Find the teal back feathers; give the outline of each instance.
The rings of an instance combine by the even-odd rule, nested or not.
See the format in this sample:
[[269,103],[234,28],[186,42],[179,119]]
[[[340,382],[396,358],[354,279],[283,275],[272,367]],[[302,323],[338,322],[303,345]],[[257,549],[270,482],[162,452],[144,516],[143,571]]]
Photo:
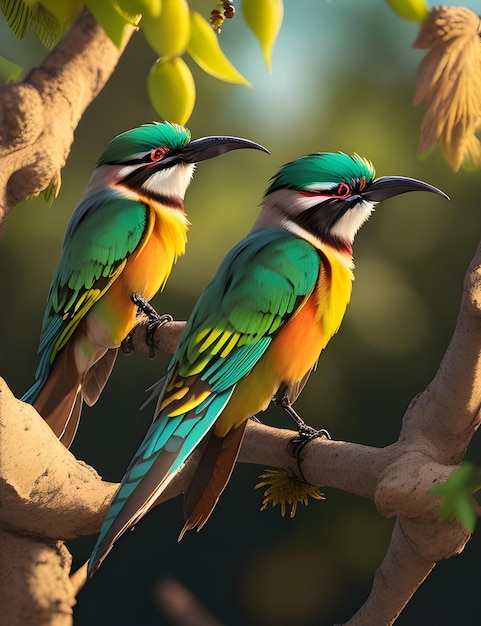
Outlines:
[[[275,332],[292,312],[299,300],[312,290],[319,268],[319,256],[309,244],[285,231],[277,228],[269,228],[249,234],[228,253],[195,305],[173,358],[170,367],[177,363],[189,364],[188,371],[180,370],[183,375],[202,372],[202,378],[207,380],[213,369],[223,368],[223,384],[232,385],[251,369],[269,345]],[[229,351],[230,358],[228,362],[224,359],[207,369],[205,357],[211,358],[209,351],[222,354],[234,333],[240,333],[235,343],[236,349],[246,347],[245,351]],[[221,304],[221,309],[212,306],[212,302]],[[204,335],[207,328],[210,332]]]
[[314,190],[329,189],[343,182],[363,180],[368,184],[374,179],[375,173],[374,167],[370,161],[356,154],[350,155],[339,152],[337,153],[316,153],[305,156],[284,165],[271,179],[270,185],[266,191],[266,195],[283,188],[302,190]]
[[150,152],[155,145],[167,147],[171,150],[177,150],[183,148],[191,139],[191,134],[189,130],[179,125],[166,122],[162,123],[158,122],[153,122],[125,132],[112,139],[98,160],[97,166],[108,164],[121,163],[125,161],[132,161],[132,158],[138,155],[138,159]]

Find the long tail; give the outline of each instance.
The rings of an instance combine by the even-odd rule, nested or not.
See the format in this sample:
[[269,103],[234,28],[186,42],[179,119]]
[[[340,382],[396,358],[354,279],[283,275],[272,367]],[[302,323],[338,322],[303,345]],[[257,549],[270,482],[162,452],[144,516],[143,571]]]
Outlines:
[[102,391],[111,373],[117,354],[117,349],[108,350],[103,357],[92,366],[86,374],[77,370],[73,353],[75,347],[73,341],[68,343],[57,355],[52,367],[48,374],[38,380],[22,397],[23,401],[31,403],[49,425],[55,434],[67,448],[71,445],[77,430],[84,400],[90,407],[96,402]]
[[187,530],[196,528],[198,532],[205,524],[210,516],[227,484],[234,468],[241,446],[247,421],[228,433],[223,437],[217,437],[212,429],[208,436],[208,441],[194,476],[185,492],[184,501],[184,515],[186,522],[179,536],[179,542]]
[[161,497],[166,488],[186,460],[207,434],[231,396],[233,389],[228,390],[218,395],[212,394],[195,408],[187,412],[173,417],[161,414],[151,425],[142,443],[128,468],[104,521],[100,534],[89,561],[88,572],[89,578],[95,573],[119,537],[129,528],[135,525]]

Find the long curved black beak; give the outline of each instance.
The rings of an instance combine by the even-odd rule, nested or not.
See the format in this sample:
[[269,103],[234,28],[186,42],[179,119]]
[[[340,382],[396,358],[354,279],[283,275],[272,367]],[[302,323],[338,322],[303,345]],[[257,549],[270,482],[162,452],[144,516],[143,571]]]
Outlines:
[[233,150],[249,148],[259,150],[269,154],[269,151],[261,145],[246,139],[228,136],[210,136],[197,139],[190,142],[183,148],[179,158],[180,162],[191,163],[195,163],[213,158],[220,155]]
[[435,193],[444,197],[449,200],[449,197],[441,190],[429,184],[419,180],[411,178],[399,176],[384,176],[373,181],[362,193],[362,197],[370,201],[377,202],[405,193],[415,191],[422,191]]

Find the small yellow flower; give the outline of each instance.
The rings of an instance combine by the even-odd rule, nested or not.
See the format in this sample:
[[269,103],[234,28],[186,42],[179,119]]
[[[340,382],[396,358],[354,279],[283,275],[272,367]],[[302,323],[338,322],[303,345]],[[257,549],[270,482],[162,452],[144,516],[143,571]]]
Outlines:
[[298,503],[308,505],[308,501],[309,497],[319,500],[325,499],[318,487],[300,481],[294,476],[283,470],[267,470],[259,477],[263,480],[257,484],[255,488],[267,487],[264,493],[264,499],[260,510],[264,511],[270,503],[273,507],[280,504],[282,518],[286,513],[286,507],[291,505],[290,517],[293,518],[296,512]]

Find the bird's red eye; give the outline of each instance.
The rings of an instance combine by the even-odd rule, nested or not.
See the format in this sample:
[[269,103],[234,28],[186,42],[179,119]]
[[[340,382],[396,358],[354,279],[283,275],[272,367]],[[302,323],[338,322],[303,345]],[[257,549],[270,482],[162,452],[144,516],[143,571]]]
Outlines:
[[340,198],[344,198],[348,197],[351,193],[351,190],[349,185],[345,183],[340,183],[337,189],[336,196]]
[[158,161],[162,159],[165,155],[167,151],[167,149],[163,147],[158,147],[154,149],[153,149],[150,154],[151,161]]

